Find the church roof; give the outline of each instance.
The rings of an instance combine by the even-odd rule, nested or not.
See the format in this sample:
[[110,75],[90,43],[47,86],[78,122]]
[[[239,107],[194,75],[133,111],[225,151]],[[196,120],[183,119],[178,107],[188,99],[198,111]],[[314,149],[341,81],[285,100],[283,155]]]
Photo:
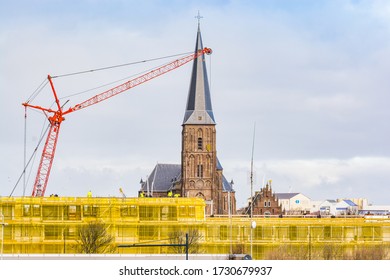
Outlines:
[[163,192],[167,191],[172,187],[174,182],[180,179],[181,173],[181,164],[157,164],[145,182],[142,184],[141,189],[146,192],[149,188],[150,193],[155,191],[159,192]]
[[222,181],[223,187],[223,191],[234,192],[234,190],[232,186],[232,184],[230,184],[227,180],[223,174],[223,179],[222,177],[223,183]]
[[[190,85],[185,113],[184,117],[183,124],[215,124],[215,121],[212,108],[210,92],[204,55],[203,55],[195,59],[194,58]],[[202,39],[199,25],[198,24],[197,38],[196,42],[195,51],[196,52],[203,49]]]
[[[149,188],[149,192],[168,192],[173,186],[174,182],[180,181],[181,177],[181,164],[164,164],[158,163],[155,167],[152,172],[148,177],[146,181],[142,183],[141,188],[145,193]],[[222,183],[223,191],[230,191],[234,192],[232,186],[225,177],[223,174]]]
[[223,168],[218,158],[217,159],[217,170],[223,170]]

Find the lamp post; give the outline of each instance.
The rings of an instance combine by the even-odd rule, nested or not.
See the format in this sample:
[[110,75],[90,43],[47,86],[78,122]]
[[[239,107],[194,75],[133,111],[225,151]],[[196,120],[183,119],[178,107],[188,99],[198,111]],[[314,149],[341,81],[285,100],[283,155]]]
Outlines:
[[252,220],[251,219],[250,232],[250,253],[252,260],[253,258],[253,231],[256,227],[257,226],[256,221]]
[[8,225],[8,223],[5,223],[4,220],[4,215],[3,213],[1,214],[2,218],[2,224],[1,222],[2,228],[1,242],[1,260],[3,260],[3,256],[4,242],[4,227]]

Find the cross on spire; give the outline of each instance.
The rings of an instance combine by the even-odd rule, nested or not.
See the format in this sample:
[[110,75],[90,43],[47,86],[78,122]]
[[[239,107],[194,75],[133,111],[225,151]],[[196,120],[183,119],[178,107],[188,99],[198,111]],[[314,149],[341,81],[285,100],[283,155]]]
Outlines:
[[200,24],[200,19],[204,17],[202,16],[201,16],[199,11],[198,9],[198,13],[197,16],[194,17],[198,19],[198,27]]

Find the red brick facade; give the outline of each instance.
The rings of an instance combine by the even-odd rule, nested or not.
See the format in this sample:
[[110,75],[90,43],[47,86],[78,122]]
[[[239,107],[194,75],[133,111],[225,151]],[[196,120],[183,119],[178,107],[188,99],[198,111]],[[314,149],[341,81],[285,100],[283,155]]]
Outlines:
[[[256,192],[255,193],[253,200],[254,200],[253,207],[253,215],[278,215],[282,214],[281,206],[279,206],[279,202],[278,199],[272,191],[271,181],[269,181],[260,191]],[[249,205],[245,212],[250,215],[250,205]]]

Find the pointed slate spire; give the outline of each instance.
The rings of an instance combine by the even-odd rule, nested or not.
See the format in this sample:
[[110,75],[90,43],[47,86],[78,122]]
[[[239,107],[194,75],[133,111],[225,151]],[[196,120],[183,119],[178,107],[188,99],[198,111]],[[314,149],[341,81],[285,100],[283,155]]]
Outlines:
[[[210,92],[204,55],[195,59],[193,63],[192,73],[186,108],[183,124],[215,124],[215,121],[212,109]],[[195,51],[196,52],[203,49],[203,46],[199,22],[198,25],[197,38],[196,42]]]

